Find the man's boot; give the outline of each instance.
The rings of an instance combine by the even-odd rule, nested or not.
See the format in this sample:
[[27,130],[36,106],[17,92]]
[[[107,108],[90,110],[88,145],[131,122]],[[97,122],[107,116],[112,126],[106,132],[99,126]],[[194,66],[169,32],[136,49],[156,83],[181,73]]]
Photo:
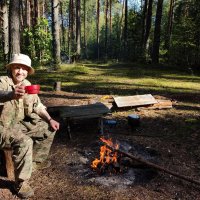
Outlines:
[[33,165],[32,170],[34,173],[36,170],[40,170],[48,168],[51,166],[51,161],[47,160],[43,161],[45,162],[33,162],[33,163],[32,167]]
[[28,183],[28,181],[18,181],[17,183],[16,181],[15,189],[17,193],[18,197],[23,198],[21,199],[26,199],[33,196],[34,195],[34,191],[33,190]]

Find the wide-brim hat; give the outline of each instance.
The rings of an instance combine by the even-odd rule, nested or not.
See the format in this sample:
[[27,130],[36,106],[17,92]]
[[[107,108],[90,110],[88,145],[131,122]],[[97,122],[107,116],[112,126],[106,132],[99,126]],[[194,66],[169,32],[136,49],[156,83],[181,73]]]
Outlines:
[[35,70],[32,68],[31,63],[31,59],[29,58],[30,57],[24,54],[14,54],[12,58],[10,63],[9,63],[6,67],[9,71],[13,65],[14,66],[16,64],[22,65],[27,67],[28,69],[28,73],[29,75],[33,74]]

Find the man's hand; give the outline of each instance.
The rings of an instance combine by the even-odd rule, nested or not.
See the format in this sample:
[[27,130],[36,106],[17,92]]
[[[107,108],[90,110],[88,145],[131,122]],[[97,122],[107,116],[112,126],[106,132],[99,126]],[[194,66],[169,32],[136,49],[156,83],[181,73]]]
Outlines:
[[47,111],[46,109],[42,109],[38,114],[38,115],[50,124],[51,128],[53,128],[54,132],[55,131],[59,130],[60,125],[59,122],[58,122],[51,118],[51,117]]
[[49,121],[49,122],[51,126],[55,131],[59,130],[60,124],[56,121],[51,118]]
[[20,86],[16,86],[13,92],[13,95],[14,99],[18,99],[22,98],[25,94],[25,86],[23,85],[18,85]]

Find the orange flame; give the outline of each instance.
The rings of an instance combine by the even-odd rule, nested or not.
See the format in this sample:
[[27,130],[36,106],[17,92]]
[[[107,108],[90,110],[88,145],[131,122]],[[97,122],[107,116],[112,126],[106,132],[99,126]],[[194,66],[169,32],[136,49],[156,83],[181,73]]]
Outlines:
[[[100,163],[102,167],[103,166],[106,165],[104,164],[117,163],[117,152],[114,152],[105,145],[100,147],[100,157],[98,160],[97,158],[92,162],[91,166],[94,170],[95,169],[97,168]],[[109,146],[110,146],[115,149],[118,149],[119,147],[119,145],[117,144],[113,144],[112,139],[109,139],[107,140],[103,138],[100,138],[103,142]]]

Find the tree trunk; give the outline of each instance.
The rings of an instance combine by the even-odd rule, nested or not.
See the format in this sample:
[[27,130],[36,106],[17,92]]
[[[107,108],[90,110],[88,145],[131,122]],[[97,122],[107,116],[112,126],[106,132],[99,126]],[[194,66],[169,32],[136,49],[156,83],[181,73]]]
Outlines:
[[124,16],[124,40],[123,38],[124,42],[124,46],[123,44],[124,48],[124,55],[126,58],[127,54],[127,33],[128,19],[128,0],[125,0],[125,5],[124,9],[125,7]]
[[55,69],[58,69],[60,66],[60,45],[59,28],[59,0],[52,0],[52,27],[53,43],[53,56],[55,67]]
[[77,51],[76,59],[79,59],[80,58],[81,50],[81,30],[80,15],[80,9],[81,11],[80,4],[80,0],[76,0],[76,40],[77,48],[76,53]]
[[112,46],[112,0],[110,0],[109,3],[109,20],[110,24],[108,25],[110,25],[109,30],[110,28],[110,31],[109,34],[110,32],[109,37],[109,42],[110,52],[112,52],[112,48],[111,50]]
[[121,25],[120,32],[120,56],[118,57],[123,57],[122,52],[123,54],[123,38],[124,24],[124,20],[125,6],[125,0],[123,0],[122,9],[122,13],[120,21],[120,27]]
[[86,0],[83,0],[83,49],[84,53],[83,51],[84,55],[84,58],[87,58],[87,54],[86,51],[87,53],[86,39]]
[[22,1],[20,0],[20,26],[23,30],[25,25],[25,20],[26,22],[24,15],[25,17],[25,14],[24,5]]
[[147,50],[148,52],[148,48],[147,41],[148,41],[151,28],[152,14],[152,10],[153,0],[149,0],[148,8],[147,12],[146,21],[145,25],[146,23],[144,38],[144,47],[145,57],[146,55]]
[[9,29],[8,14],[8,7],[6,1],[2,1],[1,3],[2,17],[3,23],[2,21],[3,31],[3,38],[2,43],[3,41],[3,47],[4,61],[7,62],[8,62],[9,45]]
[[[142,17],[142,34],[141,43],[142,51],[144,51],[144,48],[145,44],[144,46],[145,36],[146,26],[146,22],[147,12],[148,0],[145,0],[144,5],[142,8],[143,8]],[[142,1],[141,4],[142,6]]]
[[34,12],[34,4],[33,0],[29,0],[30,2],[30,9],[31,23],[32,28],[33,27],[35,23]]
[[[36,35],[35,32],[36,27],[38,24],[39,12],[40,14],[39,9],[39,0],[34,0],[34,4],[32,5],[34,5],[33,10],[34,15],[33,20],[33,27],[34,35]],[[42,53],[40,49],[39,45],[36,41],[35,43],[35,54],[39,62],[40,62],[42,58],[41,57]],[[34,38],[34,40],[37,40],[37,38]]]
[[65,52],[65,32],[64,23],[63,8],[63,4],[64,3],[60,2],[60,8],[61,22],[61,33],[62,37],[61,46],[64,47],[60,49],[63,49]]
[[10,59],[12,55],[12,54],[19,53],[20,53],[20,0],[12,0],[11,2],[10,0],[9,15],[10,13],[9,20],[10,24],[9,31],[9,47]]
[[39,5],[38,0],[34,0],[34,26],[38,24],[39,10]]
[[30,28],[31,24],[31,9],[30,5],[31,7],[30,0],[26,0],[25,5],[25,16],[26,20],[25,24],[27,25],[24,25],[28,28]]
[[[25,1],[24,20],[24,28],[27,28],[30,32],[32,22],[32,18],[31,13],[32,15],[31,8],[32,10],[31,5],[31,0],[27,0]],[[33,49],[27,49],[27,55],[28,53],[31,57],[35,57],[35,48]],[[24,42],[24,45],[28,46],[26,47],[30,46],[30,37],[26,36],[24,39],[23,44]]]
[[154,33],[153,49],[152,54],[152,62],[155,63],[159,63],[159,51],[160,43],[161,27],[162,11],[163,4],[163,0],[158,0],[156,14],[155,26]]
[[45,16],[45,0],[41,0],[40,3],[41,11],[40,16],[44,18]]
[[68,38],[68,46],[69,58],[69,62],[71,63],[73,59],[72,56],[75,56],[73,55],[74,53],[74,2],[75,1],[71,0],[69,2],[69,23]]
[[99,41],[100,43],[99,36],[99,23],[100,9],[100,1],[98,0],[96,0],[96,13],[97,17],[96,22],[96,32],[97,36],[96,34],[97,38],[97,58],[99,61],[100,56],[100,52]]
[[168,21],[166,35],[165,43],[165,47],[168,51],[169,50],[171,41],[172,28],[173,24],[173,18],[174,4],[174,0],[170,0],[170,5],[168,15]]
[[69,9],[68,20],[68,25],[69,23],[68,30],[68,51],[69,59],[69,63],[71,63],[71,0],[69,0],[69,4],[68,11]]
[[108,0],[105,0],[105,11],[104,15],[105,21],[105,58],[107,61],[107,52],[108,50],[107,47],[108,49],[107,44],[108,38],[107,40],[108,30]]

